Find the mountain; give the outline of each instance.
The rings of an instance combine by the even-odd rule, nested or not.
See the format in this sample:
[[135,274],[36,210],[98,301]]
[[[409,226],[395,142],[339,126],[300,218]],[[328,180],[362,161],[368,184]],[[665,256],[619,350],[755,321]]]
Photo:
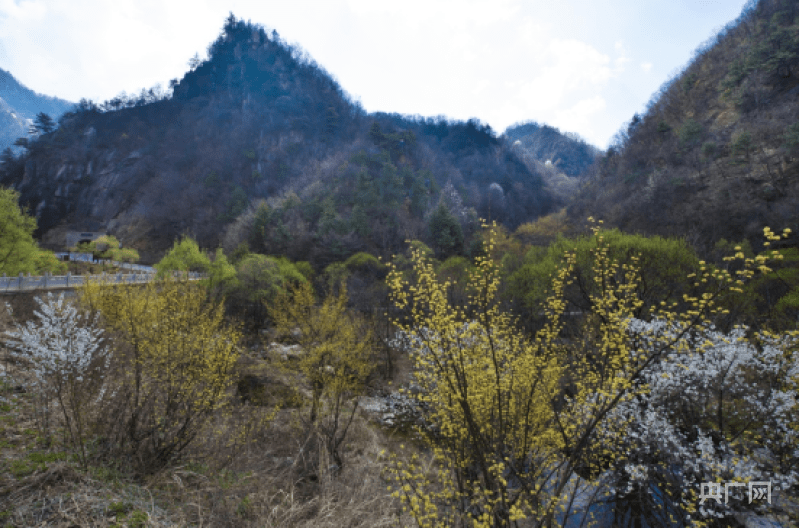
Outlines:
[[508,127],[502,137],[519,156],[530,169],[541,174],[547,186],[561,204],[567,204],[571,202],[592,165],[601,151],[573,133],[563,133],[551,126],[534,122],[526,122]]
[[643,114],[637,115],[617,134],[614,145],[593,165],[590,180],[568,211],[575,221],[593,215],[627,231],[685,237],[698,247],[707,249],[719,240],[761,242],[764,226],[779,230],[789,226],[796,232],[799,202],[799,5],[793,0],[762,0],[748,4],[740,16],[698,49],[692,61],[654,95]]
[[437,234],[429,226],[431,214],[443,203],[465,233],[464,253],[480,217],[498,220],[511,228],[552,211],[556,201],[538,170],[525,164],[513,147],[477,120],[462,122],[382,113],[366,114],[319,65],[300,49],[285,43],[278,34],[229,16],[219,37],[209,46],[209,59],[195,62],[182,79],[173,82],[171,97],[145,90],[138,96],[116,98],[99,105],[85,100],[63,116],[56,131],[39,136],[20,157],[5,162],[0,169],[0,184],[14,186],[39,221],[39,234],[47,246],[60,247],[68,230],[107,230],[141,253],[144,261],[158,258],[182,233],[191,235],[207,248],[222,245],[230,250],[243,243],[260,252],[283,255],[320,267],[362,250],[387,256],[403,247],[406,239],[419,238],[435,247]]
[[54,97],[38,94],[19,83],[9,72],[0,69],[0,151],[11,146],[17,138],[27,137],[29,127],[38,113],[43,112],[56,120],[74,104]]
[[561,133],[557,128],[544,124],[533,122],[520,123],[507,128],[504,135],[513,145],[521,149],[525,156],[543,162],[549,161],[554,168],[566,175],[572,177],[578,177],[585,173],[600,153],[599,149],[589,144],[577,135],[572,133]]

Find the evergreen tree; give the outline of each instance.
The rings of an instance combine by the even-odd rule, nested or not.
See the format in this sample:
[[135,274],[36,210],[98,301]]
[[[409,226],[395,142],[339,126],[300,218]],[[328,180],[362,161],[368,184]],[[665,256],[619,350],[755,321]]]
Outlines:
[[46,134],[52,132],[55,128],[55,123],[53,119],[47,114],[43,112],[39,112],[36,116],[31,130],[35,133]]
[[14,154],[10,147],[6,147],[0,155],[0,166],[5,167],[13,163],[16,159]]
[[453,255],[460,254],[463,248],[464,238],[461,226],[457,220],[442,202],[431,216],[428,226],[433,245],[438,258],[444,259]]
[[353,207],[350,219],[350,224],[353,231],[357,234],[362,237],[369,235],[371,230],[368,222],[368,218],[363,209],[357,205]]

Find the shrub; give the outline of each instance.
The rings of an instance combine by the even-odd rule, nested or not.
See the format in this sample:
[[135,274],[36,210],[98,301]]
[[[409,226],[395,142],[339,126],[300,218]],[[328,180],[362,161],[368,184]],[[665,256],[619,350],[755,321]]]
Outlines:
[[[717,372],[735,363],[710,334],[710,319],[726,312],[719,302],[727,291],[736,291],[770,258],[743,259],[737,276],[694,261],[683,277],[684,305],[640,297],[642,279],[638,257],[622,262],[613,257],[611,237],[595,226],[589,267],[583,279],[573,274],[580,255],[566,250],[542,307],[546,321],[533,338],[527,338],[515,327],[515,321],[497,308],[498,273],[491,257],[491,237],[487,244],[487,256],[479,259],[471,280],[473,294],[466,306],[452,306],[432,267],[417,251],[413,256],[416,281],[411,286],[393,269],[388,278],[395,304],[401,309],[410,308],[410,317],[397,321],[399,344],[407,349],[415,362],[414,379],[420,389],[413,394],[423,418],[422,438],[434,457],[429,465],[414,457],[407,463],[394,458],[388,470],[395,494],[420,526],[515,526],[518,520],[529,519],[532,526],[563,524],[571,509],[579,503],[586,521],[590,501],[600,501],[601,479],[610,468],[624,467],[626,452],[609,446],[638,438],[640,432],[631,426],[637,417],[625,410],[646,399],[655,376],[680,369],[687,378],[697,372],[683,365],[694,360],[699,369],[705,353],[720,352]],[[581,333],[572,339],[562,333],[565,286],[580,280],[592,300]],[[678,500],[676,508],[668,512],[677,522],[700,526],[708,524],[696,515],[696,502]],[[773,395],[785,413],[795,412],[795,404],[772,392],[750,402],[764,406]],[[790,449],[796,449],[795,415],[775,435],[791,430]],[[638,324],[635,313],[648,312],[652,324]],[[685,394],[693,403],[705,395]],[[653,440],[661,438],[656,422]],[[796,364],[786,369],[795,378]],[[695,496],[695,481],[686,496]],[[713,448],[706,442],[698,447]]]
[[214,412],[226,403],[228,389],[233,381],[233,367],[239,355],[238,345],[241,335],[237,327],[225,324],[223,304],[209,301],[202,285],[168,279],[143,285],[106,285],[90,281],[81,288],[81,302],[89,308],[100,312],[107,327],[118,334],[120,350],[115,362],[114,396],[107,411],[106,432],[117,448],[132,457],[137,469],[143,473],[151,473],[162,468],[182,453],[195,439]]
[[157,263],[154,266],[158,273],[158,277],[164,277],[167,271],[181,271],[206,272],[209,268],[211,264],[209,258],[200,249],[196,241],[189,237],[183,237],[180,241],[176,241],[173,245],[172,249]]
[[[324,439],[325,449],[339,467],[343,466],[340,449],[358,407],[358,400],[352,400],[363,391],[367,380],[374,367],[372,359],[372,333],[363,320],[347,309],[347,288],[342,284],[337,295],[329,295],[319,307],[310,283],[303,282],[289,290],[282,290],[272,303],[267,305],[270,317],[274,321],[276,334],[297,344],[304,351],[299,361],[299,369],[310,384],[312,397],[309,419],[314,434],[318,434]],[[351,404],[351,411],[344,424],[345,404]]]
[[49,439],[49,414],[50,402],[55,399],[63,417],[70,441],[79,457],[81,464],[85,466],[87,461],[85,446],[89,415],[98,394],[103,395],[103,376],[110,360],[109,349],[102,347],[102,331],[97,327],[96,320],[78,312],[77,306],[64,301],[63,293],[56,299],[49,293],[47,303],[35,296],[40,311],[33,312],[39,322],[27,321],[26,326],[16,325],[16,331],[6,333],[12,340],[7,341],[8,345],[16,350],[16,355],[33,362],[38,397],[37,415],[42,433]]

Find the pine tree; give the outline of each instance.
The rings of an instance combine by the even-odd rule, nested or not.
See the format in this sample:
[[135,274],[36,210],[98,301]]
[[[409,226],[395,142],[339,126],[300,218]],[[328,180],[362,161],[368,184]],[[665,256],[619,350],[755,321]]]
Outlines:
[[460,224],[445,205],[441,203],[431,216],[428,226],[435,251],[439,258],[444,259],[450,256],[461,253],[463,248],[464,238]]

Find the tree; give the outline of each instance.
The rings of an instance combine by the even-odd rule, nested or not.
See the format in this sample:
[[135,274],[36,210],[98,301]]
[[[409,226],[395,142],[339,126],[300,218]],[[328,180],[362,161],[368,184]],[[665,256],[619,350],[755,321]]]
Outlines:
[[445,259],[450,256],[462,253],[464,239],[462,230],[459,222],[442,202],[431,216],[428,225],[430,234],[437,257],[441,259]]
[[172,249],[157,263],[154,266],[158,272],[158,276],[164,276],[167,271],[196,272],[206,272],[209,268],[211,264],[209,258],[200,249],[196,241],[189,237],[185,236],[181,240],[174,243]]
[[145,285],[117,285],[88,281],[80,290],[80,302],[87,308],[100,313],[107,328],[117,333],[121,341],[118,345],[119,353],[115,359],[114,386],[115,396],[110,399],[106,432],[116,448],[123,454],[131,457],[141,473],[152,473],[159,470],[182,453],[195,440],[214,413],[224,405],[233,379],[233,368],[239,356],[240,329],[226,324],[223,303],[209,301],[205,289],[200,285],[167,277],[163,280],[153,281]]
[[7,341],[20,359],[33,362],[40,403],[37,414],[44,426],[42,431],[45,437],[49,438],[48,420],[50,401],[55,398],[61,411],[71,443],[83,467],[88,463],[85,443],[91,403],[103,389],[103,374],[110,358],[109,350],[101,345],[103,341],[96,319],[79,313],[76,306],[64,300],[63,293],[56,300],[49,292],[47,302],[38,297],[33,298],[40,307],[34,314],[39,322],[27,321],[25,326],[16,325],[16,331],[6,333],[13,340]]
[[34,120],[34,124],[32,125],[32,129],[34,133],[45,134],[52,132],[55,128],[55,123],[53,119],[47,114],[43,112],[39,112],[36,116]]
[[604,245],[609,257],[622,264],[635,264],[640,271],[642,281],[638,283],[638,294],[643,303],[637,317],[645,317],[654,301],[682,302],[685,278],[697,265],[700,260],[684,240],[665,238],[657,236],[648,237],[624,233],[616,229],[602,231],[602,240],[592,234],[573,238],[559,238],[547,248],[530,248],[521,267],[509,277],[510,290],[526,317],[533,318],[538,306],[546,300],[550,278],[556,271],[565,251],[575,252],[574,281],[566,288],[565,297],[572,310],[587,313],[591,311],[597,289],[591,278],[595,257],[600,245]]
[[18,205],[19,193],[11,189],[0,188],[0,273],[4,273],[10,276],[25,273],[49,271],[58,271],[64,268],[64,264],[59,262],[51,252],[40,250],[33,236],[36,226],[36,219],[26,214]]
[[[696,496],[694,490],[696,483],[726,481],[771,481],[775,489],[788,490],[795,481],[795,472],[799,465],[799,416],[795,396],[799,386],[799,359],[796,354],[797,332],[790,332],[782,336],[762,332],[748,337],[746,327],[736,327],[728,335],[709,327],[691,336],[688,351],[664,358],[645,374],[647,392],[624,402],[611,412],[610,420],[626,425],[629,435],[606,437],[621,453],[602,483],[615,491],[614,525],[665,526],[671,516],[681,517],[695,508]],[[723,503],[712,500],[699,506],[702,517],[729,518],[747,508],[738,501]],[[662,321],[633,320],[629,326],[637,332],[662,332]]]
[[192,57],[188,62],[189,67],[192,71],[196,69],[201,65],[203,61],[200,58],[198,53],[195,53]]
[[120,242],[114,236],[108,235],[103,235],[88,243],[85,243],[78,248],[82,251],[92,253],[95,259],[108,260],[119,262],[133,263],[139,260],[139,254],[134,248],[120,248]]
[[237,278],[228,291],[228,301],[230,306],[243,315],[251,324],[258,325],[262,324],[264,316],[264,306],[272,302],[281,290],[292,287],[307,280],[291,262],[284,258],[279,258],[257,254],[248,254],[236,265],[236,272]]
[[[318,307],[312,286],[307,282],[303,282],[290,289],[283,289],[272,303],[266,305],[276,334],[299,345],[303,353],[299,362],[299,369],[310,385],[312,397],[309,419],[310,425],[321,433],[327,451],[339,467],[343,466],[340,449],[358,407],[357,397],[364,390],[366,381],[373,369],[372,352],[372,333],[363,320],[348,310],[346,286],[342,284],[337,295],[330,295]],[[343,424],[344,408],[347,403],[353,404],[347,421]],[[318,423],[321,414],[325,418]]]
[[237,283],[237,275],[235,266],[229,262],[222,249],[218,247],[214,259],[210,264],[208,268],[208,278],[204,282],[211,293],[217,293],[226,294],[236,287]]
[[[485,256],[479,258],[470,279],[471,296],[466,306],[452,306],[447,297],[447,284],[437,281],[432,265],[414,251],[415,282],[410,285],[394,270],[388,280],[396,307],[411,315],[396,322],[400,331],[397,341],[409,351],[415,364],[413,375],[420,391],[412,395],[424,425],[420,431],[434,458],[427,467],[416,458],[404,463],[394,459],[389,469],[396,496],[402,499],[419,525],[512,527],[517,520],[528,519],[531,526],[564,524],[575,501],[584,502],[586,491],[599,487],[599,477],[620,460],[620,452],[611,443],[627,434],[630,420],[617,420],[614,410],[647,393],[649,376],[666,358],[674,358],[677,364],[690,353],[701,354],[716,343],[693,339],[709,328],[711,318],[726,313],[720,301],[727,291],[741,291],[741,287],[768,259],[764,257],[742,262],[737,274],[713,268],[700,261],[687,276],[682,305],[654,299],[642,300],[638,259],[634,257],[624,264],[613,258],[604,232],[595,226],[596,249],[591,253],[589,313],[577,338],[563,335],[564,288],[574,280],[575,253],[564,252],[562,265],[555,272],[543,309],[547,320],[531,339],[523,336],[512,318],[497,308],[498,273],[492,257],[492,237],[487,237]],[[679,510],[680,522],[695,522],[696,501]],[[636,313],[646,312],[657,325],[635,325]]]

